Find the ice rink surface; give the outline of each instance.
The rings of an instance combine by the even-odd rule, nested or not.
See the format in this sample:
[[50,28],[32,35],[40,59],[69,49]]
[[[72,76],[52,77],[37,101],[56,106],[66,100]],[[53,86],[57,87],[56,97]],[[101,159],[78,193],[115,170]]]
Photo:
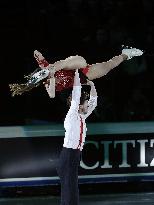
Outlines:
[[[150,192],[152,193],[131,193],[115,194],[95,195],[84,195],[80,196],[80,205],[131,205],[143,205],[141,204],[148,205],[154,205],[154,193]],[[59,205],[59,197],[46,196],[44,197],[30,197],[6,198],[1,198],[0,201],[0,205]]]

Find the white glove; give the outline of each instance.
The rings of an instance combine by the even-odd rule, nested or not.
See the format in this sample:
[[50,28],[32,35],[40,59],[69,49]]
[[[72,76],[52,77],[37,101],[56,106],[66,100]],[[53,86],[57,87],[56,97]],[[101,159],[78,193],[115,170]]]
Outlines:
[[122,50],[122,54],[124,54],[128,56],[127,60],[128,60],[136,56],[141,56],[143,53],[143,51],[139,49],[133,48],[125,48]]

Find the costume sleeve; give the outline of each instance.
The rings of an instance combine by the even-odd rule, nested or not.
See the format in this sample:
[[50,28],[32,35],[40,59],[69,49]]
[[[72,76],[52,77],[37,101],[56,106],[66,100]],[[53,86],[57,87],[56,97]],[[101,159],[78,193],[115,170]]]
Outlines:
[[90,98],[88,102],[88,111],[86,115],[85,116],[86,119],[93,111],[96,107],[97,105],[97,96],[94,96],[90,95]]
[[70,117],[71,118],[77,115],[78,115],[79,106],[80,102],[81,92],[81,85],[79,75],[78,70],[76,70],[74,79],[74,83],[73,87],[72,96],[71,105],[67,114],[66,118]]

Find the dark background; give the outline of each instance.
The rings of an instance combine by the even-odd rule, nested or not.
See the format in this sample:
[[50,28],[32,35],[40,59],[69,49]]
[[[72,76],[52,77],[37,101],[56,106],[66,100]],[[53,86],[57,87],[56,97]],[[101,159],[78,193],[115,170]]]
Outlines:
[[153,84],[154,72],[154,50],[153,45],[154,37],[154,20],[153,16],[154,0],[73,0],[19,1],[14,1],[2,0],[0,3],[0,22],[1,46],[0,53],[1,58],[0,93],[0,126],[36,124],[55,122],[63,122],[67,109],[63,95],[57,93],[56,99],[50,99],[44,89],[43,85],[23,95],[12,98],[8,85],[10,83],[20,83],[24,82],[24,76],[35,70],[37,64],[33,56],[33,51],[37,49],[52,63],[56,61],[72,55],[81,55],[86,59],[88,64],[106,61],[116,55],[121,54],[122,44],[143,49],[145,52],[143,56],[125,62],[113,70],[103,78],[95,80],[97,90],[99,96],[97,109],[88,119],[89,122],[107,122],[130,121],[149,121],[154,120],[154,110],[153,106],[154,102]]

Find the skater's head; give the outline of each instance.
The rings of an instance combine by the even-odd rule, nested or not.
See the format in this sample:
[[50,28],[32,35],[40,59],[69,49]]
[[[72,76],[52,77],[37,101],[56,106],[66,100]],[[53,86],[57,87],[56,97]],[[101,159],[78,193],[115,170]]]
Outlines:
[[88,100],[85,100],[82,105],[81,103],[79,106],[79,113],[82,114],[87,114],[88,110]]
[[18,95],[20,95],[26,92],[31,90],[36,87],[40,86],[43,82],[45,83],[47,81],[48,77],[48,72],[42,72],[45,70],[43,70],[39,68],[37,69],[32,73],[29,75],[24,77],[29,81],[27,83],[19,84],[17,83],[13,84],[9,84],[10,89],[12,93],[11,95],[13,96]]
[[[79,113],[82,114],[87,114],[88,110],[88,104],[89,94],[88,93],[84,91],[84,92],[81,93],[80,102],[79,109]],[[69,107],[71,105],[72,97],[72,96],[71,93],[67,99],[67,103]]]

